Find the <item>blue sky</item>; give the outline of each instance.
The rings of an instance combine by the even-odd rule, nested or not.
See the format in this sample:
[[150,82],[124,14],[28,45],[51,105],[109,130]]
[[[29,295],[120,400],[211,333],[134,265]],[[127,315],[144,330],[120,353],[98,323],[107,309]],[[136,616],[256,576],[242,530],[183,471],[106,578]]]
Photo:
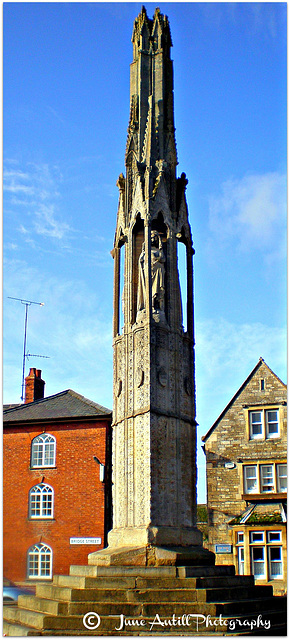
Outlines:
[[[25,366],[41,368],[46,382],[46,396],[70,388],[108,407],[112,407],[112,297],[113,261],[110,255],[114,236],[118,201],[117,178],[123,168],[129,112],[129,66],[132,60],[131,28],[142,6],[139,3],[4,3],[4,263],[3,304],[4,402],[20,402],[25,306],[7,298],[11,296],[45,303],[45,307],[29,307],[27,352],[49,356],[45,359],[30,357]],[[173,42],[176,135],[179,165],[176,173],[186,172],[188,180],[187,197],[195,251],[196,376],[198,435],[199,501],[205,501],[205,464],[199,442],[262,355],[271,368],[286,382],[286,3],[160,3],[159,7],[169,18]],[[145,4],[149,17],[154,13],[155,3]]]

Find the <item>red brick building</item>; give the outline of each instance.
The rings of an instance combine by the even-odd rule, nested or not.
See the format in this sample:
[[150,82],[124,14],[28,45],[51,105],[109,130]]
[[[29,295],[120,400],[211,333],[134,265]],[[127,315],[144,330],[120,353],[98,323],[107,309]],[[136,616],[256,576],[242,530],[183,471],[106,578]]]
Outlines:
[[89,400],[69,389],[44,399],[44,383],[39,370],[31,369],[26,381],[26,395],[25,404],[4,407],[3,482],[3,570],[6,577],[17,582],[51,580],[53,573],[68,573],[70,564],[86,564],[88,554],[106,545],[106,535],[111,526],[111,411]]

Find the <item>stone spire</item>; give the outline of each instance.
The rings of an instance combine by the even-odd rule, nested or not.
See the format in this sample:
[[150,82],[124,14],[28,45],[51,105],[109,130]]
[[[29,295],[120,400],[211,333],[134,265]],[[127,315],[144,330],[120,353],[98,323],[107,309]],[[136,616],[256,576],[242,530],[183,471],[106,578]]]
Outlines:
[[[89,555],[89,564],[131,563],[150,564],[176,561],[176,552],[168,555],[163,546],[196,547],[205,555],[200,546],[202,537],[196,526],[196,436],[194,362],[192,241],[185,194],[187,180],[184,173],[176,179],[177,156],[174,131],[173,96],[173,69],[170,54],[172,43],[168,20],[157,8],[151,20],[143,6],[133,28],[133,59],[130,72],[130,113],[125,157],[126,175],[120,174],[117,183],[119,190],[119,203],[114,248],[114,310],[113,333],[114,361],[113,458],[113,528],[108,537],[109,550]],[[178,267],[178,243],[183,244],[186,266],[187,285],[185,330],[183,326],[181,296]]]

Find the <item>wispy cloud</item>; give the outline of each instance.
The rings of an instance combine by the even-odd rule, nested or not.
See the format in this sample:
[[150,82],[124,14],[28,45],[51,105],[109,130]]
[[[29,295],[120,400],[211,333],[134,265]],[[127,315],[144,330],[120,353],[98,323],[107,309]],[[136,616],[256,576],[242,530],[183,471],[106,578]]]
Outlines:
[[24,291],[26,299],[44,301],[45,307],[30,306],[29,310],[27,344],[29,352],[49,356],[49,359],[30,358],[26,366],[37,366],[43,370],[43,376],[46,381],[46,394],[49,395],[70,387],[89,398],[111,407],[112,383],[111,309],[108,311],[94,285],[87,284],[83,279],[70,279],[60,274],[52,276],[40,267],[31,266],[22,260],[14,259],[5,262],[6,275],[4,293],[5,320],[4,329],[4,389],[5,401],[17,401],[20,391],[21,365],[23,345],[23,332],[24,308],[18,301],[8,300],[8,296],[22,297]]
[[267,254],[275,251],[276,256],[280,252],[281,256],[285,256],[286,222],[286,176],[277,172],[259,175],[255,174],[247,175],[239,179],[230,179],[221,185],[221,192],[216,195],[211,195],[209,201],[209,229],[211,236],[209,241],[213,244],[219,241],[219,248],[234,243],[236,248],[241,251],[246,252],[257,249]]
[[[25,212],[25,226],[22,222],[16,227],[19,231],[27,236],[26,241],[28,241],[28,236],[35,234],[48,237],[60,241],[67,237],[70,231],[70,227],[68,223],[61,219],[61,215],[59,209],[59,197],[60,199],[59,187],[62,177],[58,167],[45,164],[26,163],[25,169],[18,168],[16,162],[9,160],[6,164],[3,174],[4,209],[5,211],[5,204],[11,207],[22,206]],[[14,215],[23,218],[23,209],[21,213],[15,209]]]

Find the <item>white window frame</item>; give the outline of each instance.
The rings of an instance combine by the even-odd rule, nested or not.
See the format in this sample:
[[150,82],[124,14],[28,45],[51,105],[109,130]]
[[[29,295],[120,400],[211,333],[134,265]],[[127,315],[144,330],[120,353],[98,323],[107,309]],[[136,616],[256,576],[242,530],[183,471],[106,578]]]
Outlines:
[[44,433],[37,436],[32,440],[31,447],[31,468],[55,467],[56,458],[56,441],[55,437],[48,433]]
[[43,483],[41,483],[32,487],[29,492],[29,519],[53,519],[54,503],[54,492],[52,487]]
[[[283,579],[283,558],[282,535],[282,530],[271,529],[273,530],[251,530],[249,533],[250,555],[251,559],[251,572],[254,576],[256,580],[279,580]],[[259,562],[263,564],[263,573],[259,574],[255,573],[255,563],[259,563]],[[255,553],[255,549],[263,550],[261,551],[262,558],[259,560],[254,560]],[[277,549],[280,557],[272,560],[272,554],[277,556]]]
[[[276,545],[277,546],[272,545],[268,547],[268,566],[269,580],[283,579],[283,567],[282,550],[282,546]],[[273,550],[277,551],[278,550],[280,554],[280,558],[279,560],[275,560],[271,559],[271,555]],[[280,571],[279,573],[275,571],[273,573],[273,565],[275,566],[280,565]]]
[[47,545],[43,543],[37,543],[31,547],[28,551],[27,562],[27,574],[29,579],[38,580],[36,579],[45,580],[45,579],[50,580],[52,577],[52,562],[53,558],[52,549]]
[[[245,465],[244,468],[244,485],[245,493],[248,494],[255,494],[259,493],[259,483],[257,469],[257,465]],[[255,480],[255,484],[252,488],[248,489],[248,481],[250,480]],[[249,476],[247,476],[247,471],[248,469],[255,470],[255,475]]]
[[[286,463],[276,464],[277,468],[276,470],[277,482],[277,489],[278,493],[287,493],[287,465]],[[286,489],[281,489],[281,479],[283,479],[286,478]],[[279,473],[281,467],[284,467],[286,470],[286,474],[284,473],[283,475]]]
[[275,473],[274,464],[259,464],[260,474],[260,489],[261,493],[271,493],[275,492]]
[[[253,530],[251,531],[250,532],[250,544],[256,544],[260,545],[264,543],[265,539],[264,534],[266,532],[262,531],[259,531]],[[254,539],[255,536],[260,536],[260,539]]]
[[[279,410],[277,409],[267,409],[265,412],[266,432],[266,439],[270,439],[277,438],[280,436],[279,417]],[[270,433],[269,429],[269,425],[273,424],[277,424],[277,431],[273,433]],[[269,420],[269,414],[272,413],[276,413],[276,420]]]
[[[278,407],[271,408],[251,408],[248,413],[249,429],[249,440],[256,440],[275,439],[280,437],[280,415]],[[270,433],[270,425],[275,425],[273,424],[277,424],[277,431]],[[271,413],[276,414],[276,420],[268,419]],[[260,430],[255,434],[253,430],[255,426],[260,425]],[[253,417],[259,415],[260,419],[256,421],[253,420]]]
[[[264,437],[263,413],[263,411],[262,410],[258,410],[256,411],[251,411],[249,412],[250,432],[250,438],[251,440],[258,439],[263,439]],[[253,425],[261,425],[261,428],[259,433],[253,433]],[[253,421],[253,416],[259,414],[260,416],[260,421]]]
[[[274,530],[270,530],[272,531],[267,531],[267,542],[271,544],[276,543],[281,543],[282,539],[282,531]],[[276,540],[274,537],[274,539],[270,537],[273,536],[273,533],[275,537],[276,535]]]
[[244,575],[245,567],[245,559],[244,538],[244,531],[237,531],[236,536],[237,559],[238,565],[238,574],[240,575]]
[[[287,489],[281,489],[281,480],[283,479],[287,481],[287,463],[267,463],[266,461],[253,464],[243,465],[243,486],[244,494],[248,495],[255,494],[268,494],[287,493]],[[272,475],[268,477],[268,480],[272,479],[272,483],[267,483],[267,477],[263,475],[264,471],[267,467],[272,469]],[[248,487],[249,481],[257,479],[255,485],[251,488]],[[252,469],[252,474],[247,478],[248,469]],[[279,472],[283,466],[283,475]],[[267,487],[272,486],[273,488],[267,491]]]
[[[265,546],[258,543],[251,546],[251,564],[252,574],[256,580],[262,580],[266,579],[266,571],[265,550]],[[258,563],[262,564],[263,568],[263,573],[255,573],[255,563],[257,566],[257,562]],[[254,557],[255,553],[259,550],[263,551],[262,552],[262,556],[263,556],[261,560],[255,560]]]

